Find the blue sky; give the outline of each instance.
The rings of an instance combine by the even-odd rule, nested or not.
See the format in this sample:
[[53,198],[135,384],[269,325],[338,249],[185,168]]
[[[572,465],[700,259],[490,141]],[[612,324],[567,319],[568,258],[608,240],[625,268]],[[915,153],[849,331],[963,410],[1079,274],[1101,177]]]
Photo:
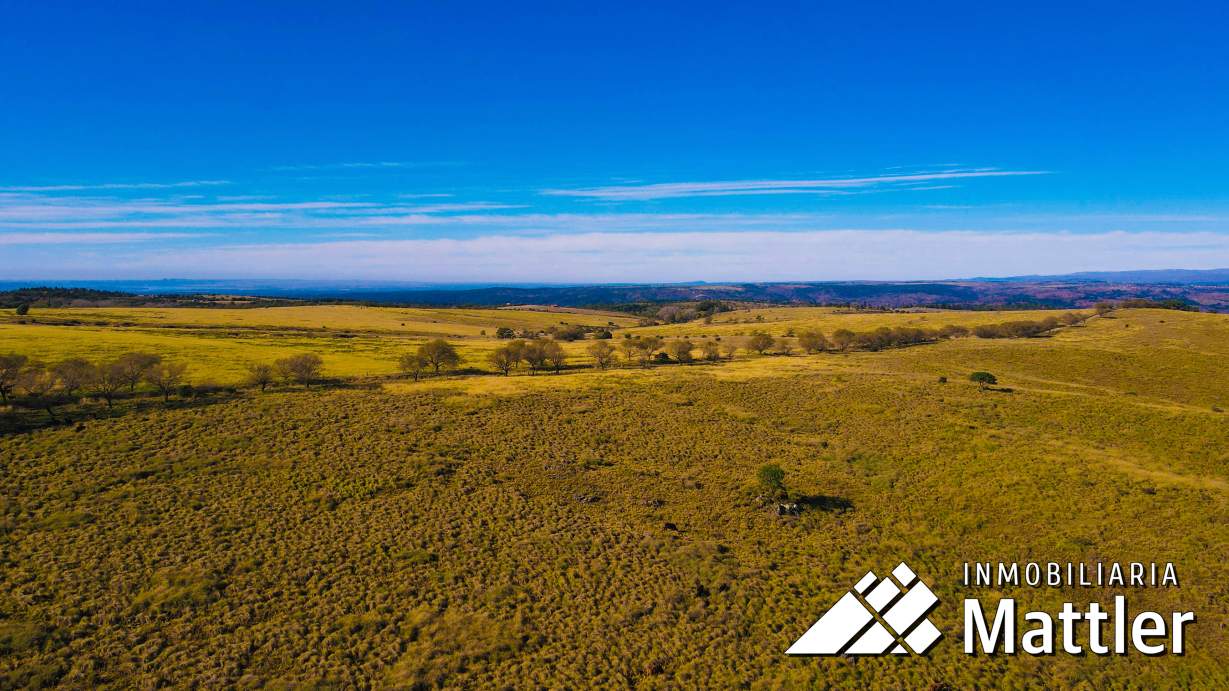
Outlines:
[[873,3],[328,3],[19,3],[2,0],[0,16],[0,262],[11,279],[232,278],[380,279],[447,282],[906,279],[1148,268],[1229,267],[1229,54],[1223,34],[1229,11],[1220,3],[1125,4]]

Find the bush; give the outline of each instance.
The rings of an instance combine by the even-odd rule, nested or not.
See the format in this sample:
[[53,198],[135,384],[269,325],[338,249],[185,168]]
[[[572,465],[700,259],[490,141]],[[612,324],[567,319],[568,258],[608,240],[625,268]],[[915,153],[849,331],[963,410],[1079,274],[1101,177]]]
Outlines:
[[759,487],[763,491],[771,498],[776,499],[785,496],[786,492],[784,481],[785,474],[782,468],[776,464],[766,464],[758,469],[756,476]]
[[969,377],[970,381],[978,383],[981,389],[985,389],[989,386],[997,384],[997,378],[989,372],[983,371],[977,371],[970,374]]

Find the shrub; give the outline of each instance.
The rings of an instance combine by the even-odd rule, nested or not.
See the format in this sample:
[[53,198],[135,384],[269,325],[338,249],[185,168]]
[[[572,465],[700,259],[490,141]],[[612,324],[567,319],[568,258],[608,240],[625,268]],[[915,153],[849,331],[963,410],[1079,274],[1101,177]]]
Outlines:
[[997,378],[989,372],[983,371],[977,371],[970,374],[969,377],[970,381],[978,383],[980,388],[984,390],[989,386],[997,384]]
[[671,341],[667,347],[670,354],[678,363],[690,363],[692,360],[692,350],[695,348],[692,342],[686,339]]
[[769,334],[762,332],[755,332],[748,340],[747,347],[758,354],[763,354],[774,345],[775,339]]
[[771,498],[776,499],[785,496],[786,492],[786,488],[784,482],[785,474],[782,468],[776,464],[767,464],[760,467],[757,472],[756,476],[759,487],[764,492]]
[[808,353],[817,353],[826,350],[829,346],[828,341],[820,331],[804,331],[798,337],[798,346]]

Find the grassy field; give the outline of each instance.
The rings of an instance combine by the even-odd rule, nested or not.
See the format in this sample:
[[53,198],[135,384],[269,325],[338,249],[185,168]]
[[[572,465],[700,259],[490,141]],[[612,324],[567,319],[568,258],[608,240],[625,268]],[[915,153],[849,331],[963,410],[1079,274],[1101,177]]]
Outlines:
[[[108,416],[95,406],[69,412],[72,423],[0,436],[0,686],[435,687],[787,688],[792,687],[1226,687],[1229,679],[1229,414],[1229,316],[1121,309],[1042,339],[960,339],[877,352],[737,358],[728,362],[526,376],[451,376],[419,382],[386,379],[366,388],[288,389],[172,403],[126,402]],[[270,310],[63,311],[76,325],[0,324],[0,349],[48,358],[140,348],[191,359],[196,377],[237,380],[245,363],[292,352],[319,352],[331,376],[391,373],[396,356],[431,334],[448,334],[479,367],[499,318],[527,325],[615,321],[621,332],[733,338],[760,328],[780,336],[792,329],[995,323],[1039,314],[968,312],[842,314],[829,309],[770,309],[720,314],[713,322],[640,328],[606,315],[328,307]],[[960,563],[979,560],[1133,561],[1174,561],[1183,587],[1131,591],[1132,607],[1197,611],[1185,657],[969,657],[959,650]],[[869,568],[882,572],[904,558],[944,602],[931,618],[947,636],[926,658],[788,659],[783,650]],[[755,469],[778,463],[805,511],[784,518],[756,503]],[[1008,589],[1029,610],[1108,597],[1098,589]],[[991,370],[1001,386],[985,391],[966,379],[971,370]]]

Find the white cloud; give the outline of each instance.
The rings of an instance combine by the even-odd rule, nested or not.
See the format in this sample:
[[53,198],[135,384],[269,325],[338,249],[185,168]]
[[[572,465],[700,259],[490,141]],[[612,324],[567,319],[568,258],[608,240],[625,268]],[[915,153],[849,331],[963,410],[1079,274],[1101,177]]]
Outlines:
[[650,282],[678,281],[871,280],[941,279],[985,275],[996,276],[1100,270],[1180,268],[1214,268],[1229,266],[1229,235],[1207,232],[1006,233],[977,231],[847,230],[796,232],[747,231],[741,232],[584,233],[524,236],[500,235],[468,239],[350,240],[310,243],[241,245],[178,249],[148,249],[114,253],[101,270],[94,256],[58,251],[56,264],[24,272],[31,277],[139,278],[172,276],[188,278],[337,278],[456,282],[471,281]]
[[223,180],[197,180],[166,183],[143,182],[125,183],[70,184],[35,186],[0,186],[0,192],[15,192],[30,193],[105,190],[146,190],[186,188],[219,186],[233,184],[229,181]]
[[41,233],[0,233],[0,246],[27,245],[96,244],[118,244],[198,237],[196,233],[85,233],[63,232],[45,232]]
[[925,182],[956,179],[1042,175],[1049,171],[1013,171],[982,168],[906,174],[897,174],[860,177],[794,180],[774,179],[698,182],[678,182],[637,185],[618,185],[571,189],[547,189],[540,192],[545,195],[575,197],[616,201],[649,200],[684,197],[749,195],[754,194],[848,194],[855,190],[882,188],[926,190],[947,188],[951,186],[918,186]]

